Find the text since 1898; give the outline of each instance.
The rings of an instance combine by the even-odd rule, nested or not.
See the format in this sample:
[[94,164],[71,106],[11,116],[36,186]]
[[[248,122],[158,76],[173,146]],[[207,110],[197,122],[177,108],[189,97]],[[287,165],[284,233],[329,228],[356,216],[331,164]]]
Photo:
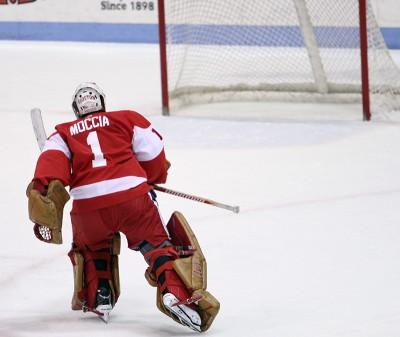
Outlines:
[[140,11],[153,11],[155,8],[154,1],[130,1],[120,0],[118,1],[101,1],[101,10],[105,10],[110,11],[114,10],[121,11],[129,10]]

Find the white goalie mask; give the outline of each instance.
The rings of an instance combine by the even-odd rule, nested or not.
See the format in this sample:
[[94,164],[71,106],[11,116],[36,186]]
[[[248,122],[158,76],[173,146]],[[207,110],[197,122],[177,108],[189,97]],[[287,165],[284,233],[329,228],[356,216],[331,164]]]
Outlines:
[[76,89],[73,98],[72,106],[76,117],[79,118],[83,117],[83,116],[94,112],[105,111],[105,95],[101,88],[95,83],[91,82],[84,82],[79,85]]

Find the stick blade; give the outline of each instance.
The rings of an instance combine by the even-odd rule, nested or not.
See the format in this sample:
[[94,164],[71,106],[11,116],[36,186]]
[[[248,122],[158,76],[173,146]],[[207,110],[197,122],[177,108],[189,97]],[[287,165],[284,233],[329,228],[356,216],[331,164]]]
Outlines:
[[41,112],[42,111],[38,108],[32,108],[30,112],[33,129],[36,137],[37,142],[39,146],[40,150],[42,150],[46,141],[47,137],[46,136],[46,132],[44,127]]

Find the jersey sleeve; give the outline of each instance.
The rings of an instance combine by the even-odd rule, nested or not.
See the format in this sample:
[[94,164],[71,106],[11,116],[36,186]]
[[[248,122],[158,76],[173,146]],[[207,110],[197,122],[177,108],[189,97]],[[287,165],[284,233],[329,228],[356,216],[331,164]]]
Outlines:
[[69,185],[71,176],[71,165],[70,161],[71,157],[71,153],[68,146],[59,133],[55,133],[47,139],[42,152],[38,159],[33,180],[39,181],[45,186],[47,186],[51,180],[58,179],[65,185]]
[[165,183],[167,176],[168,165],[166,159],[162,137],[160,135],[151,125],[146,126],[142,125],[142,126],[135,125],[133,131],[132,147],[137,159],[142,167],[146,172],[148,184]]

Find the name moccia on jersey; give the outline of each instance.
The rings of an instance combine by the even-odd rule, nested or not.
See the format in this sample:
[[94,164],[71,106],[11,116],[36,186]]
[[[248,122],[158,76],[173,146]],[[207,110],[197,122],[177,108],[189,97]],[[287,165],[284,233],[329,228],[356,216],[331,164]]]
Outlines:
[[73,124],[70,128],[70,132],[71,136],[75,135],[79,133],[101,127],[109,126],[110,124],[109,119],[105,116],[98,116],[94,115],[94,116],[89,117],[79,121]]

